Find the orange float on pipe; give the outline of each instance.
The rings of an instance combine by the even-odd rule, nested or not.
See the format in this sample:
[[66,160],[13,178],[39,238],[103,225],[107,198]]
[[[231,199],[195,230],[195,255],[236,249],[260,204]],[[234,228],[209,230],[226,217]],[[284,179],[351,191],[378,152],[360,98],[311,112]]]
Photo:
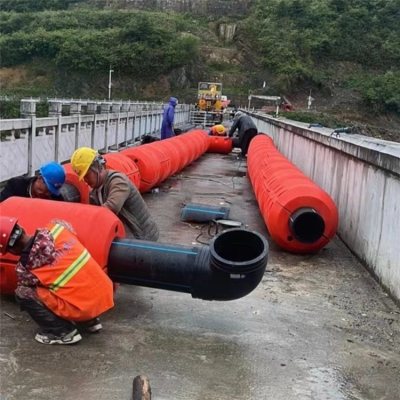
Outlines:
[[266,135],[260,134],[252,140],[249,148],[247,161],[248,167],[248,173],[262,214],[270,234],[275,242],[281,247],[288,251],[296,253],[311,253],[322,249],[335,235],[338,224],[338,214],[336,206],[330,196],[316,185],[277,150],[271,138]]
[[[35,230],[44,226],[52,220],[58,220],[61,216],[68,215],[67,222],[71,224],[81,242],[102,268],[106,271],[109,250],[113,241],[117,237],[124,237],[125,233],[124,228],[120,220],[110,211],[103,207],[94,206],[77,203],[62,202],[47,200],[16,197],[11,197],[0,204],[0,214],[17,218],[20,225],[25,229],[28,234],[34,234]],[[15,267],[19,257],[15,257],[9,253],[0,257],[0,290],[1,294],[13,294],[15,290],[17,281],[15,271]]]
[[207,151],[209,143],[207,134],[202,130],[195,130],[179,136],[173,139],[180,143],[189,155],[187,161],[183,164],[182,169],[205,153]]
[[164,153],[168,154],[168,156],[170,160],[170,174],[172,175],[180,169],[180,153],[176,146],[176,144],[172,143],[167,139],[166,139],[162,141],[161,142],[158,146]]
[[116,153],[108,153],[102,157],[107,161],[106,166],[107,169],[116,171],[121,172],[126,175],[133,185],[139,188],[140,186],[140,173],[138,168],[136,164],[128,157],[122,154]]
[[209,138],[209,146],[207,152],[209,153],[213,153],[228,154],[232,152],[232,138],[227,137],[215,136],[208,136]]
[[[166,149],[162,146],[161,142],[160,145],[154,146],[151,149],[154,153],[158,163],[159,163],[159,178],[156,184],[157,185],[158,185],[166,179],[171,175],[172,175],[171,170],[171,163],[169,155],[170,154],[164,150]],[[158,143],[153,143],[156,144]]]
[[64,167],[66,174],[66,183],[68,183],[75,187],[79,192],[81,200],[81,203],[88,204],[89,200],[89,193],[91,189],[83,180],[81,181],[80,182],[78,177],[73,170],[70,163],[62,165]]
[[179,159],[178,157],[179,163],[179,167],[177,171],[179,171],[186,167],[191,161],[191,148],[190,148],[186,145],[184,141],[180,140],[171,140],[175,138],[167,139],[167,141],[168,141],[174,145],[177,149],[179,154]]
[[159,164],[154,156],[154,152],[148,150],[149,144],[144,145],[122,151],[120,154],[126,156],[136,163],[140,173],[140,184],[139,188],[140,192],[146,192],[156,185],[159,179],[160,175],[160,168]]
[[195,130],[179,136],[125,150],[119,153],[126,156],[136,163],[140,173],[140,185],[139,190],[142,192],[147,192],[153,187],[159,184],[177,171],[182,169],[206,152],[209,144],[208,137],[204,131],[200,130]]

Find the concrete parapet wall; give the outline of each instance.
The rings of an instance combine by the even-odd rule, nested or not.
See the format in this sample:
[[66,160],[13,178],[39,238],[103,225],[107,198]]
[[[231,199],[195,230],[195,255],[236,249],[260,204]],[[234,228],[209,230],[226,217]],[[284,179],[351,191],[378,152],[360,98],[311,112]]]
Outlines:
[[259,131],[267,134],[272,137],[279,150],[318,185],[331,195],[339,209],[339,236],[365,264],[396,299],[400,301],[400,144],[356,135],[343,135],[338,138],[330,136],[332,130],[321,128],[308,129],[306,124],[286,120],[282,121],[259,113],[250,113],[258,127]]
[[[49,101],[49,116],[44,118],[36,118],[36,100],[22,100],[20,108],[22,119],[1,119],[0,130],[0,184],[14,177],[27,174],[33,177],[43,163],[51,161],[64,162],[69,160],[75,149],[82,146],[90,147],[103,152],[133,145],[141,140],[142,136],[149,134],[157,135],[160,131],[165,105],[160,103],[134,102],[117,103],[90,101],[68,101],[60,98]],[[189,122],[191,106],[186,104],[178,104],[175,109],[174,125],[178,125]],[[62,116],[62,105],[69,106],[70,116]],[[82,114],[84,107],[88,115]],[[101,112],[96,114],[98,105]]]

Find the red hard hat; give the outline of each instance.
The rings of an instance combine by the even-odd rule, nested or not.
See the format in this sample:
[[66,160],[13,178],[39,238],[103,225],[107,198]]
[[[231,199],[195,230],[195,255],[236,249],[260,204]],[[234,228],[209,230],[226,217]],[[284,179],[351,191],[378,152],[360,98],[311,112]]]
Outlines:
[[4,216],[0,216],[0,254],[3,255],[7,253],[7,247],[9,243],[10,237],[18,221],[16,218],[8,217]]

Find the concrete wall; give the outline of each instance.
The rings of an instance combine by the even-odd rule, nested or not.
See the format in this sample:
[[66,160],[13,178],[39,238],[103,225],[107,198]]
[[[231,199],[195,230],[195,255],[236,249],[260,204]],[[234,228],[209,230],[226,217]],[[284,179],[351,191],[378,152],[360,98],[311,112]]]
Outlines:
[[237,25],[235,24],[220,24],[219,29],[219,37],[223,39],[226,43],[231,42],[233,42],[234,36],[236,32]]
[[269,117],[264,114],[250,113],[260,130],[272,137],[279,150],[316,183],[332,196],[338,207],[340,220],[338,233],[340,237],[365,264],[391,293],[400,301],[400,144],[356,135],[344,135],[338,138],[330,137],[331,129],[308,129],[306,124],[286,120],[282,121]]
[[[189,13],[201,16],[215,16],[238,15],[242,15],[247,12],[254,0],[87,0],[86,2],[93,5],[97,5],[103,7],[107,7],[130,8],[137,9],[154,10],[170,12]],[[76,6],[80,6],[79,2]]]

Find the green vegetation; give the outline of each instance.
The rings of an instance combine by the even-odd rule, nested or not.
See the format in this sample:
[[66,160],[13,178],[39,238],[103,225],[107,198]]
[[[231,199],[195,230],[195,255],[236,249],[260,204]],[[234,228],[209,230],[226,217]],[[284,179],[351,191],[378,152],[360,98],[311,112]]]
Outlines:
[[196,37],[184,32],[186,25],[184,17],[164,14],[130,11],[100,11],[85,9],[83,10],[34,13],[0,13],[0,24],[2,59],[2,66],[14,66],[27,63],[36,58],[55,61],[56,66],[72,71],[100,72],[107,70],[110,64],[120,73],[132,74],[140,78],[153,78],[168,73],[174,69],[185,65],[198,55],[198,41]]
[[79,2],[83,0],[0,0],[0,10],[7,12],[11,11],[20,12],[35,12],[47,10],[63,10],[68,8],[71,4]]
[[[305,123],[311,124],[315,124],[317,123],[322,125],[325,127],[335,129],[341,127],[346,126],[345,122],[326,113],[312,112],[288,112],[282,111],[279,115],[284,118]],[[267,113],[274,116],[276,112],[272,112],[272,111]]]
[[[33,72],[37,66],[45,65],[41,79],[27,79],[8,85],[6,81],[2,88],[3,94],[22,95],[35,95],[75,93],[77,86],[61,87],[65,76],[79,83],[85,82],[85,95],[96,94],[87,82],[106,76],[110,64],[115,71],[114,78],[119,80],[118,96],[129,96],[133,86],[127,87],[128,79],[147,84],[157,82],[178,68],[186,67],[187,75],[182,82],[190,80],[193,87],[197,86],[197,80],[210,76],[224,76],[225,88],[239,81],[241,88],[232,88],[231,93],[246,93],[267,78],[269,93],[290,95],[308,88],[324,89],[320,92],[329,96],[332,85],[356,94],[357,99],[362,98],[369,111],[400,113],[400,0],[256,0],[251,14],[239,23],[236,35],[239,65],[220,62],[217,58],[207,63],[202,56],[200,45],[219,47],[225,44],[216,36],[220,22],[238,22],[238,17],[226,16],[222,18],[118,9],[118,2],[113,2],[111,8],[101,9],[83,0],[0,0],[0,42],[2,67],[24,67]],[[151,97],[159,92],[152,90],[145,95]],[[72,8],[75,3],[87,8]],[[178,91],[182,88],[177,84],[171,86]]]
[[377,76],[370,81],[364,84],[363,96],[366,102],[378,112],[393,111],[400,113],[400,71],[395,72],[391,71],[383,75]]
[[399,108],[398,77],[400,66],[400,0],[258,0],[254,12],[246,21],[244,29],[246,33],[256,44],[264,67],[276,72],[278,85],[283,90],[289,90],[300,84],[309,83],[315,85],[323,85],[327,76],[320,71],[330,69],[335,73],[335,65],[339,62],[349,62],[362,65],[364,68],[376,70],[379,76],[361,86],[364,98],[368,104],[376,109],[388,111]]
[[[0,101],[0,118],[7,119],[15,119],[20,117],[20,100],[12,100],[10,101]],[[38,102],[36,106],[37,107],[36,116],[39,117],[48,117],[48,102]]]

